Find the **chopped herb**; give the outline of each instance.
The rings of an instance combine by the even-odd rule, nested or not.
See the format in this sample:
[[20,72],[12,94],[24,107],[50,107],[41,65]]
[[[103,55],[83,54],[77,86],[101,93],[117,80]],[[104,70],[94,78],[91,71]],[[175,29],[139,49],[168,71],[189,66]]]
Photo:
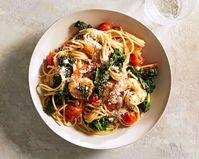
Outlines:
[[80,30],[82,30],[87,28],[91,28],[93,27],[89,24],[84,23],[86,22],[81,21],[77,21],[74,26]]
[[59,74],[55,74],[53,77],[53,88],[55,88],[59,86],[61,84],[62,80],[61,75]]
[[112,122],[109,118],[105,117],[103,117],[97,120],[95,120],[88,124],[89,127],[93,129],[101,131],[105,131],[107,128]]

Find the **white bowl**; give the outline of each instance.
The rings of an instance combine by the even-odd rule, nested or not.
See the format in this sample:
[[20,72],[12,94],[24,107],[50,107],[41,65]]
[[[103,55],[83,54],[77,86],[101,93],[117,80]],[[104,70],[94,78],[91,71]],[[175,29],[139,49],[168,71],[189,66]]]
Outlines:
[[[129,144],[134,142],[148,132],[155,125],[162,115],[166,107],[167,101],[169,96],[171,85],[171,76],[169,63],[164,50],[159,41],[149,29],[134,19],[128,16],[118,12],[105,10],[86,10],[75,13],[69,16],[65,16],[52,25],[45,33],[41,38],[36,46],[31,58],[29,69],[29,85],[32,98],[35,106],[38,112],[45,123],[58,135],[64,139],[74,144],[84,147],[94,149],[107,149],[119,147]],[[72,24],[78,20],[84,21],[94,26],[99,24],[105,21],[117,25],[122,26],[124,30],[134,34],[139,37],[145,40],[146,44],[145,48],[143,50],[143,54],[145,58],[146,63],[158,63],[159,69],[159,75],[156,82],[156,88],[152,95],[151,107],[150,111],[143,116],[138,124],[132,127],[118,129],[117,132],[109,135],[101,136],[97,136],[95,135],[91,136],[84,134],[84,133],[73,128],[72,127],[60,126],[49,116],[43,111],[40,99],[36,91],[36,87],[39,81],[39,69],[45,57],[49,52],[51,50],[59,47],[65,40],[69,38],[74,34],[73,25]]]

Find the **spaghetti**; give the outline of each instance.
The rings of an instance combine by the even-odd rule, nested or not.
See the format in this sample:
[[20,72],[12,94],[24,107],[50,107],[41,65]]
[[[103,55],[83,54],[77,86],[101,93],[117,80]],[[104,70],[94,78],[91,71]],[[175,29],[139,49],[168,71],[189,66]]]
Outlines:
[[78,21],[75,25],[79,30],[77,34],[69,40],[65,41],[63,45],[58,49],[51,51],[42,64],[40,72],[40,80],[37,89],[40,96],[44,111],[49,115],[60,125],[73,126],[86,133],[101,135],[111,133],[121,126],[131,126],[135,124],[139,121],[141,115],[149,110],[150,104],[150,95],[155,88],[154,79],[157,75],[157,65],[153,64],[142,66],[144,60],[141,51],[145,44],[143,40],[127,32],[123,31],[121,27],[114,27],[107,23],[103,23],[96,29],[85,23],[80,21]]

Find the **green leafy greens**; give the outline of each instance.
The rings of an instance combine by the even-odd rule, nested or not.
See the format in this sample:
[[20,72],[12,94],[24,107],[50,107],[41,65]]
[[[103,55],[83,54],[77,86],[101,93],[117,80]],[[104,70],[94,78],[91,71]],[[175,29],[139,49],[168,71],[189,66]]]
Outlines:
[[114,52],[111,58],[110,59],[109,67],[114,66],[116,66],[120,68],[121,69],[123,65],[123,61],[124,62],[126,57],[124,53],[123,55],[120,50],[116,48],[114,51]]
[[149,69],[145,69],[145,70],[143,69],[135,70],[133,66],[130,66],[126,69],[129,70],[139,79],[137,80],[139,80],[143,87],[147,92],[147,96],[143,103],[142,103],[139,105],[138,106],[143,112],[147,112],[150,108],[150,95],[153,91],[155,88],[155,78],[156,78],[158,74],[158,70],[156,69],[151,68]]
[[95,93],[100,96],[103,96],[103,88],[107,83],[110,78],[109,72],[107,68],[105,67],[96,67],[94,70],[94,91],[93,89],[94,93]]
[[156,78],[158,74],[158,70],[156,69],[152,69],[152,68],[144,70],[142,69],[136,70],[131,66],[130,66],[126,69],[129,70],[136,76],[137,76],[138,80],[139,80],[143,87],[147,92],[148,93],[152,93],[155,88],[155,78]]
[[[44,110],[47,114],[51,114],[55,112],[55,111],[52,101],[52,97],[51,95],[48,99],[46,107],[45,106]],[[54,101],[57,106],[61,105],[62,103],[62,93],[60,92],[56,92],[56,94],[54,96]]]
[[92,26],[91,25],[86,23],[82,21],[77,21],[74,25],[78,30],[82,30],[88,28],[92,28]]
[[59,74],[55,74],[53,77],[53,88],[55,88],[59,86],[61,84],[62,80],[61,75]]
[[138,105],[138,106],[143,112],[147,112],[150,108],[150,104],[151,106],[150,101],[150,94],[147,94],[147,96],[144,101],[144,102]]
[[47,103],[46,107],[44,107],[44,111],[48,114],[51,114],[55,112],[55,110],[51,99],[50,97]]
[[84,98],[88,98],[89,94],[88,92],[90,88],[86,85],[82,85],[84,86],[80,87],[80,90]]
[[88,123],[88,126],[93,129],[101,131],[105,131],[107,128],[112,122],[108,117],[103,117],[97,120],[95,120],[90,123]]
[[62,56],[58,58],[58,62],[59,66],[63,66],[68,67],[66,66],[71,66],[75,63],[75,59],[72,57],[68,55],[69,56]]
[[64,68],[64,73],[65,77],[70,77],[72,73],[72,66],[75,62],[75,59],[70,56],[62,56],[58,58],[58,63],[60,67],[62,67],[63,70]]

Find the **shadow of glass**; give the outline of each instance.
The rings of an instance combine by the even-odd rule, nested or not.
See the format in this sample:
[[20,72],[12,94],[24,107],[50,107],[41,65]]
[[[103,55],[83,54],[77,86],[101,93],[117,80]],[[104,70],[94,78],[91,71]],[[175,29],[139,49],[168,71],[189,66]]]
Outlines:
[[8,51],[3,58],[4,58],[3,62],[0,65],[0,70],[1,74],[0,79],[0,88],[1,92],[0,97],[0,126],[3,130],[6,135],[7,140],[9,140],[18,146],[22,153],[26,153],[30,155],[34,158],[59,158],[68,156],[70,158],[84,158],[84,153],[86,158],[96,155],[96,153],[100,153],[103,151],[99,151],[91,150],[87,149],[76,146],[62,139],[52,132],[43,122],[36,111],[33,104],[29,91],[28,80],[28,76],[29,62],[34,48],[39,38],[38,36],[36,37],[30,37],[8,49]]

